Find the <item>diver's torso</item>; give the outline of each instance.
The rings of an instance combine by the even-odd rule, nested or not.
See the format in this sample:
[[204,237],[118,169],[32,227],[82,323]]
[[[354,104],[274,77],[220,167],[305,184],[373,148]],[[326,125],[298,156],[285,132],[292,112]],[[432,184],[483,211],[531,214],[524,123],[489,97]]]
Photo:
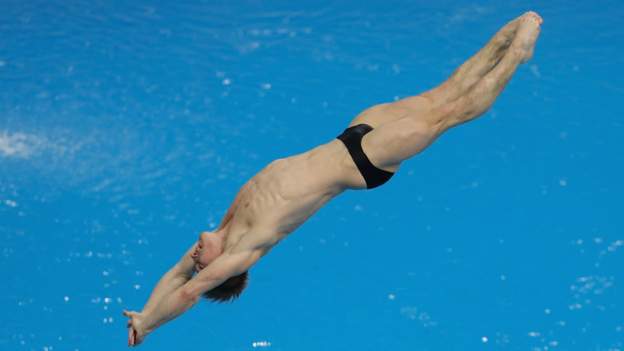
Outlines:
[[238,243],[244,242],[244,247],[253,246],[269,249],[285,236],[293,231],[331,199],[346,189],[361,187],[362,179],[341,140],[334,140],[304,153],[273,161],[242,186],[237,196],[234,214],[227,226],[228,232],[225,247],[226,251]]

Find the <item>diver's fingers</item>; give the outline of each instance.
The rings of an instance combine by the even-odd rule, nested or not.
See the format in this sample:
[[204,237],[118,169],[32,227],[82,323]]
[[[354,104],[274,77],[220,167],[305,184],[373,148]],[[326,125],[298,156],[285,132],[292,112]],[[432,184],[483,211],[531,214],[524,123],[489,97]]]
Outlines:
[[132,335],[133,333],[132,328],[129,328],[128,331],[128,345],[129,347],[132,346]]
[[134,328],[130,328],[131,334],[131,346],[135,346],[136,344],[136,330],[135,332]]
[[139,313],[135,311],[133,311],[123,310],[123,315],[129,318],[131,318]]

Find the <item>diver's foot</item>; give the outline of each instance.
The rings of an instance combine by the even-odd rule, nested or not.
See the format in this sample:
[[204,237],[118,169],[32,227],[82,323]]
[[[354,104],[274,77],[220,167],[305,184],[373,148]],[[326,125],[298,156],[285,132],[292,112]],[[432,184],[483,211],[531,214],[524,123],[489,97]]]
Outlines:
[[537,13],[533,11],[529,11],[525,13],[520,17],[525,17],[527,18],[538,22],[538,25],[541,25],[543,22],[543,20],[541,16]]
[[513,48],[519,52],[521,59],[520,63],[524,63],[528,61],[532,58],[536,41],[540,33],[540,27],[544,20],[536,13],[531,10],[520,17],[520,23],[517,31],[516,32],[516,36],[511,44]]

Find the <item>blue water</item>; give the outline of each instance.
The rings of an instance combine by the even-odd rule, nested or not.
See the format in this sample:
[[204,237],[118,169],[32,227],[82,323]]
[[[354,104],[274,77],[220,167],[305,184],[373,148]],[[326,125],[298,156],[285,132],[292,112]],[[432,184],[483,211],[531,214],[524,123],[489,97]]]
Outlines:
[[528,10],[538,11],[545,20],[533,60],[521,67],[491,110],[482,118],[449,131],[423,153],[407,162],[389,183],[373,191],[349,191],[329,203],[252,269],[250,286],[237,303],[219,305],[206,302],[149,335],[141,348],[148,350],[624,350],[624,273],[624,220],[621,203],[624,192],[624,75],[624,4],[620,1],[475,2],[443,1],[298,2],[290,1],[166,2],[134,1],[4,1],[0,13],[0,262],[0,350],[122,350],[128,340],[122,308],[140,310],[157,280],[183,253],[201,231],[215,228],[240,186],[273,159],[299,153],[332,139],[365,107],[423,92],[439,84],[506,22]]

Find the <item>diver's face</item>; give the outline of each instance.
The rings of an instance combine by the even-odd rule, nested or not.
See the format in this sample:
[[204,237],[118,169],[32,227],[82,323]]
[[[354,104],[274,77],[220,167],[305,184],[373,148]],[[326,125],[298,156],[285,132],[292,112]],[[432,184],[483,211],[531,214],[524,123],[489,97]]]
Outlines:
[[195,262],[195,271],[198,272],[205,267],[211,263],[214,259],[220,255],[220,242],[217,237],[214,233],[204,232],[199,235],[197,244],[195,249],[192,255],[192,257]]

